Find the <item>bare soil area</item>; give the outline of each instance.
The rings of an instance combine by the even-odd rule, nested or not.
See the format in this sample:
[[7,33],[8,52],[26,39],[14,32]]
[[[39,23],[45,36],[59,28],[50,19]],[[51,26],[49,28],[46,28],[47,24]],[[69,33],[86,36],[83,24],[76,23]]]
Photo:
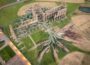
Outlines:
[[72,18],[72,22],[74,25],[74,29],[75,27],[74,31],[75,31],[81,35],[83,37],[80,41],[80,43],[74,45],[86,51],[90,51],[90,15],[76,15],[78,16],[73,16]]
[[79,28],[81,29],[79,30],[83,30],[82,31],[89,27],[90,25],[90,15],[77,15],[72,17],[72,22]]
[[86,54],[79,52],[73,52],[71,53],[66,55],[61,61],[59,65],[90,65],[90,56]]

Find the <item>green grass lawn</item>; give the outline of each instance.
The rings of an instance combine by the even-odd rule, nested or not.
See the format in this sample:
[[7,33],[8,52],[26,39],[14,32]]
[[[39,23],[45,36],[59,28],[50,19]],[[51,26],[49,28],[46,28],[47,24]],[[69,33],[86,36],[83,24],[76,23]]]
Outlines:
[[[34,0],[29,0],[28,2],[24,2],[14,5],[10,6],[6,8],[1,9],[0,12],[0,25],[3,25],[1,26],[6,27],[18,18],[17,13],[19,10],[23,5],[32,3]],[[5,0],[0,0],[1,1],[7,1]],[[14,0],[9,0],[12,1]]]
[[0,12],[0,27],[1,25],[4,29],[4,32],[8,35],[9,34],[9,30],[8,25],[11,24],[18,18],[17,14],[18,10],[24,5],[32,2],[34,1],[27,1],[29,2],[24,2],[14,5],[10,6],[6,8],[1,9]]
[[80,4],[72,3],[67,3],[67,10],[68,8],[67,14],[68,16],[72,16],[75,10],[78,9],[78,8]]
[[15,2],[17,0],[0,0],[0,7],[5,5],[8,4]]
[[61,28],[62,28],[66,25],[69,24],[70,20],[67,18],[61,21],[56,21],[52,23],[54,25],[52,26],[57,26]]
[[21,4],[19,4],[5,8],[0,10],[0,25],[5,26],[7,26],[11,23],[18,17],[17,14],[17,13],[19,9],[23,4],[22,2]]
[[41,41],[46,40],[48,36],[48,34],[43,31],[38,31],[36,32],[31,35],[34,40],[38,43]]
[[17,13],[19,9],[24,3],[21,3],[19,4],[5,8],[0,10],[0,27],[1,25],[4,29],[4,32],[8,35],[9,34],[9,30],[8,25],[12,23],[18,16],[17,17]]
[[[48,38],[48,34],[42,31],[37,31],[32,34],[31,35],[34,40],[37,44],[42,41],[47,39]],[[29,37],[25,37],[27,38],[23,38],[22,41],[23,43],[28,49],[33,46],[33,44]]]
[[8,46],[6,47],[2,50],[0,51],[0,55],[6,62],[12,58],[15,54],[12,49]]

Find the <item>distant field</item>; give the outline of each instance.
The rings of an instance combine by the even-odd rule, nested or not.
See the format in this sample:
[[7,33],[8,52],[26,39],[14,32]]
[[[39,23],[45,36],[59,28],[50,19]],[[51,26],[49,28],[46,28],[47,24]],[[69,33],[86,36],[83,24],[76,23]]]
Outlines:
[[5,5],[16,1],[17,0],[0,0],[0,7]]
[[0,12],[0,26],[3,26],[4,28],[5,33],[8,34],[9,31],[8,26],[10,24],[16,20],[17,17],[18,19],[17,13],[18,11],[23,5],[33,2],[33,0],[31,2],[31,0],[27,2],[23,2],[12,6],[10,6],[6,8],[1,9]]

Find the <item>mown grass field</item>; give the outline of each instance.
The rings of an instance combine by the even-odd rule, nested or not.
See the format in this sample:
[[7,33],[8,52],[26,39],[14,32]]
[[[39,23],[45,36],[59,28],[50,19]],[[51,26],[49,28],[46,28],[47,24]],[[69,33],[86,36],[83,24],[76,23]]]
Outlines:
[[17,14],[18,10],[24,5],[32,2],[34,1],[27,1],[29,2],[24,2],[14,5],[10,6],[6,8],[1,9],[0,12],[0,27],[1,25],[4,29],[4,32],[8,35],[9,34],[9,30],[8,25],[12,23],[18,18]]
[[8,46],[6,47],[2,50],[0,51],[0,55],[6,62],[12,58],[15,54],[12,49]]
[[75,3],[77,4],[73,3],[68,3],[67,6],[68,12],[67,10],[67,15],[70,16],[71,15],[72,16],[75,10],[78,9],[78,8],[80,4]]
[[16,2],[16,0],[0,0],[0,7],[11,3]]

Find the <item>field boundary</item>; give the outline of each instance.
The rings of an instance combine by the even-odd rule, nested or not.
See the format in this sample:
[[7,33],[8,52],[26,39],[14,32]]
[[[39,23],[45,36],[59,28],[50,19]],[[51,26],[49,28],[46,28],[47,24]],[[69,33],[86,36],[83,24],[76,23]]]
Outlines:
[[0,6],[0,10],[7,7],[18,4],[24,2],[25,0],[21,1],[17,2],[19,1],[17,1],[13,3],[7,4],[1,7]]

